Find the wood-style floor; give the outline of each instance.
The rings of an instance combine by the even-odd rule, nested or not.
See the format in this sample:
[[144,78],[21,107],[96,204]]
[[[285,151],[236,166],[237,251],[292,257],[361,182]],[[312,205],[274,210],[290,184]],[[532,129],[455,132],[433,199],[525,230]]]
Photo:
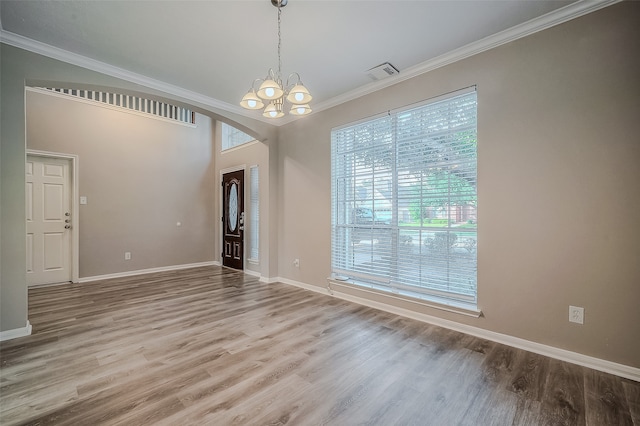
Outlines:
[[1,343],[0,418],[1,425],[31,424],[86,425],[317,425],[550,425],[640,425],[640,383],[625,379],[282,284],[264,284],[243,274],[215,266],[96,282],[30,289],[29,312],[33,335]]

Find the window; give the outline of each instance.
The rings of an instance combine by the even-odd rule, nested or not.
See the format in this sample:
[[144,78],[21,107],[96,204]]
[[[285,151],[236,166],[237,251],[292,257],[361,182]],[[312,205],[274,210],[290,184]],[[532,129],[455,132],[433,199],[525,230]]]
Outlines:
[[255,138],[225,123],[222,123],[222,151],[253,141]]
[[259,260],[259,170],[258,166],[252,166],[250,169],[250,260],[256,262]]
[[332,269],[335,276],[350,279],[355,284],[397,294],[468,308],[476,306],[477,260],[477,103],[475,89],[469,89],[419,105],[332,130]]

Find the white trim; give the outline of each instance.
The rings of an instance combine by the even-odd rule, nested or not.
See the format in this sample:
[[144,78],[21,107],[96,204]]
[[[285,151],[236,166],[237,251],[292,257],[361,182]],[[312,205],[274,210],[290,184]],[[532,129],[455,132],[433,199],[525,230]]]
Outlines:
[[[466,45],[401,71],[395,76],[374,82],[337,96],[313,106],[314,113],[325,110],[372,93],[401,82],[472,56],[544,30],[619,2],[623,0],[579,0],[566,6],[505,30]],[[278,126],[292,121],[289,115]]]
[[589,356],[500,333],[425,314],[356,296],[324,288],[280,277],[269,279],[268,283],[279,282],[319,293],[402,316],[456,331],[477,337],[553,358],[640,382],[640,368],[633,367]]
[[21,328],[8,330],[0,332],[0,341],[5,341],[17,338],[31,335],[32,331],[32,327],[29,321],[27,319],[26,326]]
[[79,279],[78,283],[84,283],[109,279],[116,278],[120,278],[152,273],[171,271],[192,268],[208,266],[220,266],[220,262],[216,261],[206,261],[208,262],[203,262],[188,264],[176,265],[161,267],[115,273],[96,276],[84,277]]
[[[482,311],[476,308],[464,307],[461,302],[456,302],[452,301],[452,304],[439,303],[436,301],[432,301],[425,299],[419,299],[414,297],[398,294],[398,295],[385,291],[366,287],[355,283],[351,280],[345,281],[337,280],[333,278],[327,278],[328,284],[327,288],[330,293],[334,290],[333,285],[340,286],[375,295],[424,306],[430,308],[436,309],[467,316],[475,318],[482,316]],[[456,303],[460,304],[462,306],[458,306]],[[470,306],[468,304],[464,306]]]
[[261,141],[255,139],[250,141],[249,141],[239,145],[237,145],[233,147],[225,149],[221,149],[220,152],[222,155],[233,152],[238,150],[252,146],[256,144]]
[[0,28],[0,38],[3,43],[70,64],[130,82],[152,89],[160,91],[211,107],[257,119],[261,121],[268,122],[267,118],[249,115],[244,108],[215,99],[172,84],[155,79],[121,68],[68,51],[5,30]]
[[[224,174],[236,172],[242,170],[243,172],[243,204],[246,208],[247,202],[247,192],[245,189],[245,184],[246,164],[243,164],[234,166],[223,169],[220,170],[220,184],[217,189],[221,188],[224,181]],[[223,221],[219,221],[220,239],[220,258],[222,258],[224,253],[223,249],[224,243],[224,225]],[[243,249],[243,267],[242,271],[246,271],[246,263],[247,261],[245,240],[243,231],[242,243]],[[219,213],[221,218],[224,217],[224,191],[220,190],[220,204]],[[222,260],[219,264],[223,264]]]
[[82,103],[119,112],[156,120],[164,122],[192,128],[197,128],[196,124],[184,122],[179,120],[166,118],[155,114],[143,112],[98,101],[58,92],[40,88],[41,87],[26,86],[25,89],[32,92],[43,94],[68,100]]
[[[622,0],[579,0],[564,7],[467,45],[402,71],[396,76],[375,82],[313,105],[314,113],[322,111],[382,89],[449,64],[560,24],[617,3]],[[3,43],[48,57],[157,90],[192,101],[274,125],[279,127],[298,118],[290,115],[282,119],[273,120],[231,104],[167,83],[102,62],[73,53],[5,30],[0,28],[0,38]]]
[[25,162],[27,156],[32,156],[67,160],[70,162],[71,176],[71,183],[70,196],[72,197],[71,206],[72,212],[71,221],[71,282],[79,282],[79,218],[80,214],[79,203],[79,156],[74,154],[70,154],[46,151],[38,150],[26,149]]
[[334,295],[330,291],[328,287],[325,288],[309,284],[303,282],[297,281],[282,277],[275,277],[269,279],[269,283],[274,283],[278,282],[298,287],[303,289],[312,291],[326,295]]
[[234,166],[219,170],[221,179],[224,174],[233,172],[241,170],[246,170],[246,164],[241,164],[243,165]]
[[261,279],[261,275],[259,272],[247,269],[244,269],[244,270],[240,272],[243,272],[248,275],[259,278]]

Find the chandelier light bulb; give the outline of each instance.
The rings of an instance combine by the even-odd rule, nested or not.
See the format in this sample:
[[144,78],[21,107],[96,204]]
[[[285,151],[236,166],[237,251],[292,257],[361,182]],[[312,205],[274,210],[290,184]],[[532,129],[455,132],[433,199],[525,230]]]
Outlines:
[[312,112],[312,110],[308,104],[303,104],[297,105],[293,104],[289,112],[290,114],[299,116],[302,115],[306,115]]
[[264,107],[264,104],[260,98],[258,97],[252,88],[242,99],[240,104],[243,108],[247,109],[254,110],[260,109]]
[[272,79],[267,79],[261,84],[257,94],[261,98],[267,100],[273,100],[279,98],[283,96],[284,92],[280,85]]
[[281,105],[277,105],[273,102],[271,102],[265,109],[262,115],[268,118],[279,118],[283,116],[284,116],[284,114],[281,108]]
[[297,104],[307,104],[311,101],[312,97],[309,92],[303,84],[297,84],[290,90],[287,99],[290,103]]

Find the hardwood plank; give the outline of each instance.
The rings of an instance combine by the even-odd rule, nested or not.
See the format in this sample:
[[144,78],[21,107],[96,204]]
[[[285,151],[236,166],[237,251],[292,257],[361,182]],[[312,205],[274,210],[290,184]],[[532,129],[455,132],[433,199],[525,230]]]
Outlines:
[[554,359],[549,360],[549,370],[542,399],[541,414],[545,419],[545,424],[566,425],[584,425],[586,422],[585,418],[584,375],[584,368]]
[[586,412],[586,421],[587,425],[609,425],[632,426],[633,423],[627,402],[625,393],[620,380],[611,375],[590,370],[585,372],[585,390]]
[[627,379],[623,379],[622,384],[629,408],[630,414],[634,425],[640,425],[640,382],[635,382]]
[[29,316],[35,334],[0,344],[0,422],[4,425],[45,424],[156,425],[199,424],[241,425],[286,424],[392,425],[565,424],[638,424],[640,384],[370,308],[278,283],[267,285],[236,271],[218,267],[203,267],[86,283],[29,289]]
[[[483,373],[481,368],[482,356],[467,349],[455,349],[442,351],[442,347],[435,347],[436,352],[427,353],[427,360],[436,355],[435,362],[429,362],[410,384],[410,388],[414,391],[403,404],[399,404],[380,419],[387,421],[416,425],[423,424],[459,424],[464,421],[465,414],[474,401],[477,395],[476,388],[482,380]],[[407,410],[406,406],[413,407],[420,407],[420,410]]]
[[549,358],[530,352],[518,351],[519,356],[514,367],[512,378],[507,389],[527,399],[539,402],[544,392],[544,388],[549,367]]

